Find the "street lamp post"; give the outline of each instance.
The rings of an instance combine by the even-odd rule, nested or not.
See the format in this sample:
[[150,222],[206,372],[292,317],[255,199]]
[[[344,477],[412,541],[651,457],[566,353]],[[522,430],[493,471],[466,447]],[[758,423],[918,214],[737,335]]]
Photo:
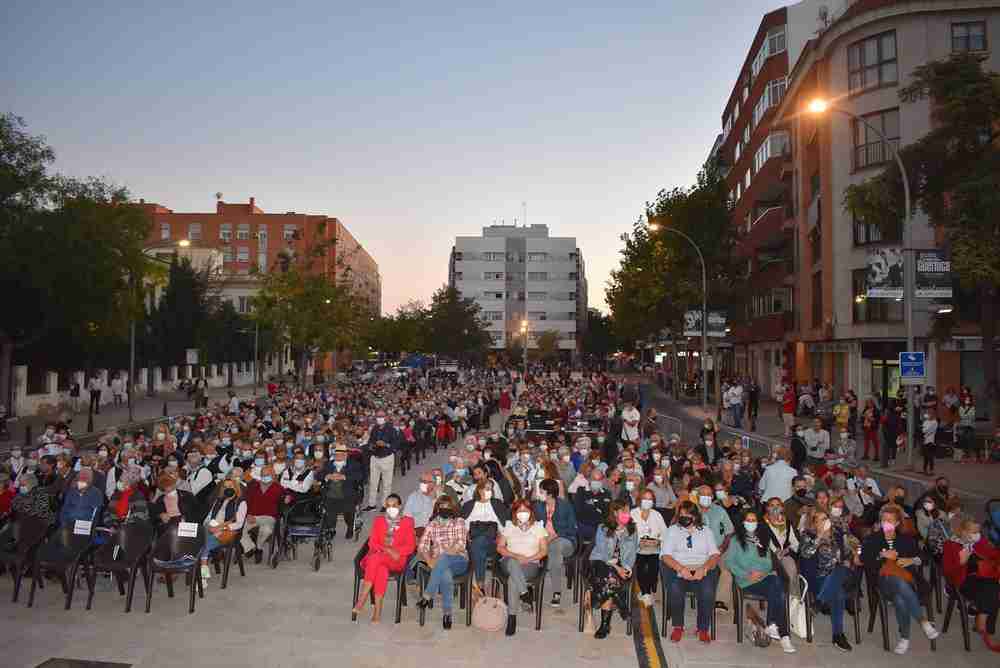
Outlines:
[[[900,171],[904,190],[903,251],[903,292],[906,344],[907,351],[915,350],[913,314],[914,290],[915,277],[912,250],[911,198],[908,174],[899,154],[880,129],[875,127],[862,117],[850,111],[834,105],[825,100],[817,99],[810,102],[807,108],[813,114],[822,114],[829,110],[841,113],[862,124],[879,137],[893,157]],[[907,466],[912,466],[913,451],[915,446],[915,414],[911,389],[906,388],[907,440]],[[889,444],[882,448],[881,461],[883,467],[887,467]]]
[[[254,398],[257,396],[260,370],[259,369],[259,322],[255,320],[253,333],[254,335],[254,367],[253,374],[254,378],[253,391]],[[244,330],[237,330],[241,333],[249,334],[251,330]]]
[[691,237],[675,228],[651,222],[648,227],[653,231],[665,231],[677,234],[686,240],[695,250],[700,260],[702,277],[702,337],[701,365],[702,371],[702,400],[703,412],[707,418],[708,412],[707,384],[708,380],[706,367],[707,359],[707,270],[705,261],[701,250]]
[[528,319],[523,319],[521,325],[521,333],[524,339],[523,350],[523,374],[524,378],[523,381],[526,387],[527,380],[528,360]]

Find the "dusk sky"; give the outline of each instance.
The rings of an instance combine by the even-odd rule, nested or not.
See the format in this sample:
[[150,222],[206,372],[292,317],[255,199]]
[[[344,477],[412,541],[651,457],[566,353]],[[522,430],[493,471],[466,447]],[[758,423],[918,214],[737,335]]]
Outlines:
[[224,2],[86,2],[5,0],[0,7],[0,109],[23,116],[33,134],[44,134],[58,155],[54,170],[76,176],[101,175],[127,186],[134,195],[181,212],[213,211],[216,191],[233,203],[253,196],[265,212],[294,211],[338,216],[377,260],[383,279],[383,312],[412,299],[426,299],[446,281],[448,255],[455,235],[477,235],[497,218],[512,223],[526,200],[529,223],[547,223],[553,236],[576,236],[587,263],[590,305],[604,309],[605,280],[618,261],[619,239],[659,189],[691,184],[719,132],[723,105],[763,14],[786,3],[776,0],[735,0],[590,3],[528,2],[486,3],[481,9],[458,3]]

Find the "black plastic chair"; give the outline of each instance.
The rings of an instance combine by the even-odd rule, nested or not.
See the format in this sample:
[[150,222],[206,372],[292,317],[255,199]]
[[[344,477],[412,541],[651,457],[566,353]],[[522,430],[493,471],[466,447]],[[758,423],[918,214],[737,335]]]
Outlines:
[[37,586],[41,580],[43,570],[56,573],[60,579],[65,597],[65,609],[70,610],[75,589],[77,572],[93,546],[94,522],[88,522],[89,526],[77,531],[79,524],[75,523],[61,527],[39,546],[34,560],[32,585],[29,593],[28,608],[33,606]]
[[[766,607],[766,598],[759,595],[746,593],[737,583],[734,576],[732,583],[732,588],[734,621],[737,627],[737,642],[742,644],[744,632],[744,601],[755,601],[759,603],[762,610]],[[790,601],[790,590],[787,576],[780,564],[772,555],[775,573],[780,577],[784,585],[785,595],[785,611],[786,619],[790,619],[789,615]]]
[[967,652],[971,652],[971,641],[969,619],[969,607],[968,602],[959,590],[955,589],[950,583],[946,583],[946,594],[948,598],[942,629],[942,633],[947,633],[953,612],[957,606],[963,637],[964,647]]
[[153,549],[146,576],[146,613],[150,612],[152,599],[153,581],[157,574],[164,574],[169,598],[174,597],[173,580],[174,575],[184,575],[190,589],[189,614],[193,614],[195,607],[195,589],[200,599],[204,597],[203,585],[199,570],[201,552],[205,542],[205,528],[200,524],[196,524],[197,532],[195,537],[183,537],[178,535],[180,522],[172,522],[165,526]]
[[[400,623],[402,606],[407,605],[407,596],[405,580],[406,574],[410,568],[414,559],[414,554],[411,554],[402,570],[397,573],[390,573],[390,581],[395,582],[397,590],[394,623]],[[352,621],[357,621],[357,614],[353,610],[359,595],[364,574],[364,570],[360,563],[368,553],[369,549],[368,541],[365,540],[354,558],[354,580],[353,597],[351,603],[352,612],[351,617]],[[374,604],[374,592],[370,592],[370,601]]]
[[572,588],[573,594],[573,603],[578,604],[582,586],[581,583],[584,576],[584,570],[585,564],[589,559],[590,552],[593,546],[592,542],[584,541],[578,538],[575,544],[575,548],[573,553],[564,559],[566,567],[568,584]]
[[[669,600],[669,590],[665,575],[665,566],[661,564],[659,574],[659,578],[662,597],[661,606],[661,637],[667,637],[672,615]],[[710,623],[710,629],[711,639],[715,640],[717,636],[717,622],[718,610],[715,606],[715,602],[713,600]],[[692,610],[697,610],[697,600],[694,592],[688,592],[687,595],[688,602]]]
[[[637,583],[634,572],[628,584],[628,593],[626,597],[626,609],[623,611],[626,619],[626,635],[631,637],[632,631],[632,620],[631,607],[633,603],[634,593]],[[584,632],[586,605],[588,602],[587,592],[582,589],[583,585],[581,583],[581,592],[578,607],[578,632]],[[589,573],[589,557],[585,570]]]
[[[466,626],[471,626],[472,620],[472,586],[474,570],[470,559],[465,573],[459,576],[453,576],[453,585],[459,588],[459,594],[458,598],[460,610],[465,610]],[[422,598],[431,573],[430,565],[420,560],[416,565],[420,596]],[[426,614],[426,609],[420,607],[418,615],[419,625],[424,627]]]
[[127,580],[127,590],[125,612],[131,612],[137,574],[141,570],[143,574],[142,581],[145,588],[148,583],[148,559],[152,548],[154,536],[152,525],[147,522],[134,522],[120,527],[108,535],[109,540],[94,551],[87,567],[88,573],[88,597],[86,609],[91,609],[95,591],[96,575],[98,571],[107,571],[115,578],[120,595],[126,594],[124,584]]
[[228,582],[231,567],[234,555],[242,577],[246,577],[245,565],[241,541],[244,529],[241,529],[236,537],[229,543],[214,550],[210,556],[212,562],[216,573],[222,572],[222,581],[219,589],[226,589]]
[[[847,593],[847,601],[853,603],[854,614],[852,615],[855,634],[855,640],[856,644],[862,644],[861,627],[861,605],[860,601],[861,597],[861,583],[852,591]],[[818,606],[817,593],[811,587],[805,600],[806,606],[807,642],[812,643],[814,635],[814,621]]]
[[39,546],[44,542],[50,524],[43,519],[25,516],[11,521],[9,529],[10,543],[5,546],[0,546],[0,563],[4,564],[11,573],[14,585],[13,589],[12,602],[17,602],[24,575],[33,571],[35,557]]
[[[541,630],[542,611],[544,604],[544,585],[548,567],[548,560],[546,556],[541,560],[537,575],[527,581],[533,593],[533,603],[535,615],[535,630]],[[509,609],[512,604],[510,600],[509,581],[508,574],[504,571],[502,558],[495,561],[493,595],[497,594],[496,587],[497,581],[503,587],[503,598]]]
[[[869,609],[869,618],[868,633],[873,633],[876,613],[879,619],[882,633],[884,651],[891,651],[890,642],[890,627],[888,619],[888,606],[893,604],[882,596],[879,591],[876,577],[874,582],[866,576],[868,583]],[[927,612],[927,617],[930,622],[934,622],[934,614],[933,603],[930,595],[926,596],[919,596],[921,603]],[[936,640],[930,640],[931,651],[936,651]]]

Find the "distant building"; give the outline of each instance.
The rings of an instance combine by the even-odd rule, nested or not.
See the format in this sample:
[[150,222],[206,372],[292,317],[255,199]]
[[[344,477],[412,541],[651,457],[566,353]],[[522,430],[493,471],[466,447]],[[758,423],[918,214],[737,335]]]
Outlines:
[[536,347],[535,337],[539,332],[555,330],[559,333],[559,347],[567,358],[578,352],[587,320],[587,285],[584,260],[575,237],[550,237],[547,225],[515,226],[493,225],[484,227],[480,237],[457,237],[449,261],[449,285],[457,289],[464,297],[473,299],[481,308],[481,316],[488,324],[495,349],[501,349],[521,338],[521,322],[528,319],[529,348]]

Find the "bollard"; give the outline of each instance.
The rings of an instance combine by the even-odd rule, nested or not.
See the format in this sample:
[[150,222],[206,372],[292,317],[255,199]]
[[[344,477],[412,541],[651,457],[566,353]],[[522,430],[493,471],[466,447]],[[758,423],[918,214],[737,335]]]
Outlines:
[[26,424],[25,429],[25,441],[24,445],[25,449],[30,449],[32,442],[32,428],[31,424]]
[[164,401],[163,406],[163,417],[167,417],[168,415],[168,408],[167,401]]

